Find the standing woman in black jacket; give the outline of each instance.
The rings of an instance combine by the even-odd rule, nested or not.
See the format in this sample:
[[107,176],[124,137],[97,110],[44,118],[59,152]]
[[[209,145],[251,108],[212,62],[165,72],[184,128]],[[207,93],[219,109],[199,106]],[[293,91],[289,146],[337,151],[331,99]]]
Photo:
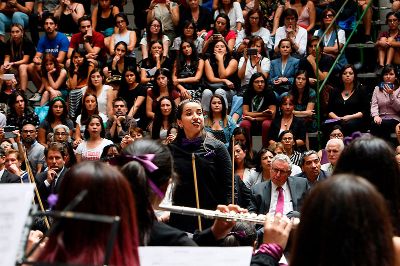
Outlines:
[[[204,129],[204,122],[203,111],[200,102],[193,100],[184,100],[178,105],[177,116],[177,123],[179,127],[178,135],[175,140],[170,146],[171,151],[175,161],[174,165],[178,175],[178,180],[174,189],[172,200],[174,205],[192,207],[196,207],[195,184],[192,163],[192,157],[194,154],[197,173],[197,181],[199,201],[199,207],[203,209],[214,209],[220,204],[227,204],[231,203],[232,185],[232,166],[229,154],[223,143],[207,135]],[[170,219],[170,225],[185,231],[193,233],[199,226],[197,217],[183,216],[175,214],[171,214]],[[210,221],[202,219],[202,227],[205,228],[211,226]]]

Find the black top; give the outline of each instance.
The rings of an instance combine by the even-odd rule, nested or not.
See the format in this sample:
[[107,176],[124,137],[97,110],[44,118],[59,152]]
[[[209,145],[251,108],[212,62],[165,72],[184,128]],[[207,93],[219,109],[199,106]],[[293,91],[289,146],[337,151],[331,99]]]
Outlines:
[[[294,116],[291,124],[289,128],[293,133],[294,134],[296,139],[300,139],[304,141],[305,141],[306,137],[306,128],[303,120],[300,119]],[[280,129],[282,117],[280,116],[276,116],[274,120],[272,121],[270,129],[268,133],[268,140],[272,140],[277,141],[280,133]]]
[[14,126],[20,130],[22,129],[23,125],[28,124],[28,123],[37,126],[39,125],[39,119],[37,114],[30,109],[28,107],[22,116],[18,116],[14,111],[10,109],[7,114],[7,125]]
[[[199,8],[199,17],[197,21],[195,23],[197,30],[198,31],[205,30],[208,32],[211,28],[211,24],[213,24],[213,17],[211,13],[205,8],[201,6]],[[180,9],[180,21],[179,28],[181,32],[183,28],[183,24],[186,20],[191,21],[194,19],[190,10],[185,8],[181,4]]]
[[108,66],[108,70],[111,71],[111,75],[118,75],[123,76],[123,75],[126,71],[128,67],[132,67],[137,68],[136,59],[137,58],[132,57],[124,56],[124,67],[122,72],[119,71],[118,66],[116,66],[116,69],[112,69],[112,61],[114,57],[110,58],[110,60],[107,65]]
[[112,13],[113,6],[111,6],[111,11],[108,17],[106,18],[101,17],[101,11],[99,8],[98,11],[97,22],[95,30],[98,32],[100,32],[104,31],[109,28],[114,28],[115,24],[114,21],[114,17]]
[[[249,89],[244,92],[243,97],[243,105],[245,105],[249,106],[249,111],[252,112],[261,112],[268,109],[270,105],[277,105],[277,100],[275,95],[273,91],[269,89],[265,88],[260,94],[256,94],[254,91]],[[259,96],[259,99],[258,99],[254,101],[252,100],[256,97],[254,96]]]
[[23,59],[24,55],[29,55],[30,57],[30,62],[36,53],[36,50],[34,44],[27,38],[23,38],[22,45],[22,49],[19,49],[11,40],[11,39],[7,41],[6,47],[5,54],[10,56],[10,62],[13,62],[18,61]]
[[[321,72],[328,72],[334,62],[334,58],[333,57],[328,55],[322,54],[318,67]],[[299,70],[306,70],[309,76],[309,78],[315,78],[316,80],[316,76],[314,71],[311,65],[308,61],[307,58],[301,58],[299,64]]]
[[[204,209],[215,210],[218,204],[226,204],[231,203],[232,169],[231,160],[225,145],[221,142],[208,136],[204,140],[200,137],[197,141],[190,143],[182,143],[182,141],[178,140],[170,145],[171,152],[174,159],[174,166],[179,178],[177,182],[173,196],[173,205],[179,206],[196,207],[196,202],[194,180],[192,165],[192,153],[195,153],[197,174],[198,192],[200,204],[200,208]],[[197,217],[186,216],[175,214],[171,214],[170,219],[170,225],[185,231],[193,233],[198,227]],[[202,227],[206,228],[212,225],[213,221],[211,220],[202,219]]]
[[366,91],[360,86],[354,90],[352,95],[346,100],[344,100],[341,94],[341,90],[337,89],[332,90],[329,99],[328,108],[328,112],[334,112],[337,116],[342,117],[342,116],[354,114],[358,112],[363,112],[363,118],[369,117],[369,100]]

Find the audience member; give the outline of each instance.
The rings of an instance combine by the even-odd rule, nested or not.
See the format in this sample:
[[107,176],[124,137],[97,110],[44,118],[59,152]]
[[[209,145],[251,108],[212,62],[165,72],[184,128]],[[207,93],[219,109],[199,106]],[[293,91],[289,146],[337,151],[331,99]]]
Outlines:
[[172,40],[166,35],[164,35],[163,30],[163,25],[160,19],[156,18],[154,18],[149,22],[147,23],[146,32],[146,36],[145,36],[141,39],[140,44],[142,54],[142,58],[143,60],[148,58],[151,51],[151,43],[157,42],[161,43],[162,49],[162,53],[159,55],[162,56],[162,60],[166,60],[164,59],[168,56],[169,48],[170,44],[173,39]]
[[16,24],[20,25],[22,33],[24,30],[24,28],[28,28],[29,22],[29,15],[33,12],[35,1],[33,0],[7,0],[5,1],[1,1],[0,8],[0,41],[4,42],[6,29],[12,28],[12,24]]
[[87,122],[84,134],[84,141],[80,143],[76,149],[76,153],[75,153],[78,164],[82,161],[89,160],[94,161],[99,160],[104,147],[113,143],[112,141],[105,138],[105,129],[103,119],[98,115],[95,114],[90,116]]
[[164,34],[168,36],[169,40],[173,40],[176,36],[175,30],[179,23],[179,7],[177,3],[172,1],[164,2],[160,2],[156,0],[151,0],[149,8],[147,14],[147,23],[151,23],[155,18],[159,19],[162,23],[162,29],[160,29]]
[[224,13],[221,13],[215,18],[214,23],[214,28],[213,28],[209,31],[207,33],[205,37],[205,41],[203,47],[203,54],[207,53],[209,50],[209,46],[213,43],[222,39],[227,43],[227,49],[232,52],[236,41],[236,35],[235,31],[231,30],[230,25],[230,20],[228,16]]
[[108,47],[110,43],[110,37],[114,32],[115,27],[116,29],[115,21],[115,17],[120,11],[118,6],[114,4],[112,0],[97,0],[97,6],[95,6],[92,12],[92,25],[95,30],[100,33],[103,34],[104,38],[105,46]]
[[166,69],[171,70],[173,65],[173,63],[171,59],[167,57],[163,56],[164,50],[162,43],[159,41],[151,41],[149,45],[150,47],[149,54],[149,58],[143,59],[141,67],[141,83],[146,85],[148,87],[152,87],[155,80],[155,74],[158,70],[162,69]]
[[16,129],[21,130],[24,125],[29,123],[35,126],[39,126],[39,120],[38,116],[30,107],[25,97],[24,93],[20,92],[21,91],[17,91],[10,95],[8,103],[9,109],[7,113],[7,125],[16,127]]
[[270,180],[271,176],[271,165],[272,159],[275,155],[275,153],[267,148],[263,148],[257,153],[255,161],[255,171],[251,173],[248,177],[243,179],[243,181],[248,188],[251,189],[257,184],[266,181]]
[[123,137],[131,126],[136,126],[136,121],[132,117],[128,116],[128,112],[127,105],[126,101],[122,98],[115,98],[112,103],[113,107],[113,115],[107,120],[106,127],[106,133],[105,137],[115,143],[120,143]]
[[136,32],[128,29],[129,21],[127,15],[124,13],[119,13],[114,16],[114,24],[118,29],[118,31],[114,32],[110,39],[110,42],[108,47],[110,55],[114,55],[115,51],[114,48],[115,44],[121,41],[125,42],[127,45],[127,50],[126,52],[127,56],[136,58],[136,56],[134,50],[136,46],[137,40]]
[[213,0],[213,9],[215,10],[214,15],[214,20],[220,14],[224,13],[225,14],[229,17],[230,23],[230,29],[231,29],[237,32],[241,31],[243,27],[245,21],[244,20],[242,10],[239,2],[237,2],[233,0]]
[[175,56],[180,54],[178,53],[183,52],[180,49],[182,42],[194,43],[195,50],[196,50],[198,54],[202,54],[203,44],[204,40],[203,37],[197,35],[197,31],[195,23],[192,21],[186,21],[181,25],[183,26],[182,31],[180,36],[174,39],[171,49],[171,51],[173,51],[176,53]]
[[378,69],[383,69],[384,66],[388,64],[400,64],[400,55],[398,50],[400,34],[399,31],[399,19],[400,17],[398,13],[393,12],[389,12],[386,16],[386,24],[389,26],[388,31],[384,31],[380,32],[375,45],[378,51]]
[[5,165],[6,169],[11,173],[16,175],[20,177],[20,182],[23,183],[29,183],[31,182],[27,171],[22,170],[22,164],[24,163],[24,159],[22,154],[18,151],[13,149],[6,151]]
[[74,34],[79,32],[80,24],[79,19],[85,15],[85,11],[83,5],[77,1],[73,0],[60,0],[58,5],[54,12],[54,16],[59,19],[60,23],[59,31],[71,37]]
[[373,118],[373,122],[371,126],[371,134],[375,135],[384,139],[389,142],[392,142],[391,134],[395,132],[395,127],[400,121],[400,101],[398,73],[393,65],[387,65],[382,69],[381,82],[374,89],[371,102],[371,117]]
[[5,183],[21,183],[21,179],[19,176],[9,172],[6,168],[5,162],[6,160],[6,155],[5,151],[1,148],[0,149],[0,184]]
[[44,153],[45,147],[37,141],[37,137],[38,133],[35,125],[27,123],[28,124],[24,124],[21,130],[21,144],[23,148],[21,150],[17,142],[17,148],[14,144],[14,148],[20,150],[20,152],[25,153],[26,151],[27,159],[29,162],[32,172],[35,175],[41,172],[45,169],[45,157]]
[[322,169],[321,166],[320,159],[318,156],[317,152],[313,150],[309,150],[304,153],[301,159],[300,165],[302,169],[302,173],[296,175],[294,176],[299,177],[306,178],[310,187],[314,186],[318,182],[325,180],[330,174]]
[[233,134],[234,130],[237,126],[235,122],[231,116],[227,115],[227,107],[224,98],[218,94],[214,94],[211,98],[209,105],[209,111],[207,115],[204,119],[204,125],[206,131],[211,133],[215,139],[217,139],[224,143],[227,148],[230,144],[229,142]]
[[179,52],[174,64],[173,70],[173,74],[172,78],[174,85],[180,93],[182,99],[186,99],[193,98],[191,99],[201,100],[201,85],[202,77],[204,69],[204,60],[200,58],[194,43],[186,41],[182,41],[179,47]]
[[169,130],[176,121],[175,113],[176,105],[173,99],[169,96],[162,96],[157,102],[154,111],[154,117],[149,127],[152,139],[165,141],[170,142],[174,141],[174,137],[167,134]]
[[295,57],[301,57],[305,55],[307,46],[307,30],[301,27],[297,24],[298,20],[298,15],[296,10],[291,8],[287,8],[289,9],[284,10],[282,14],[282,20],[284,21],[284,25],[276,30],[274,51],[277,53],[283,51],[280,51],[280,43],[282,39],[290,40],[291,45],[291,51]]
[[328,175],[332,175],[333,172],[337,162],[344,148],[344,144],[342,139],[337,138],[333,138],[333,139],[328,140],[325,150],[327,154],[328,163],[323,164],[321,167],[322,170],[326,171]]

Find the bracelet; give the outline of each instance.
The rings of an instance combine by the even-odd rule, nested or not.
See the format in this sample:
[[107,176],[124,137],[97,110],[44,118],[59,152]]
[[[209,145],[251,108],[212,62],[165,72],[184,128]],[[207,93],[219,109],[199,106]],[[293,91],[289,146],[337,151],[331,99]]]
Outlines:
[[265,244],[260,245],[259,249],[253,254],[257,254],[262,253],[267,254],[278,260],[282,257],[283,251],[282,247],[280,245],[273,243]]

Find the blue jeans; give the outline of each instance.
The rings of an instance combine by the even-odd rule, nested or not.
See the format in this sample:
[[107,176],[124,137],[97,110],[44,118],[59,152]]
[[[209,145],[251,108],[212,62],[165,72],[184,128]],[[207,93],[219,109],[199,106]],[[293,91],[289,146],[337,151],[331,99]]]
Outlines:
[[15,12],[11,17],[4,15],[6,14],[0,13],[0,35],[5,35],[5,33],[6,29],[10,28],[11,25],[15,23],[21,24],[25,29],[27,27],[29,22],[29,18],[28,15],[22,12]]

